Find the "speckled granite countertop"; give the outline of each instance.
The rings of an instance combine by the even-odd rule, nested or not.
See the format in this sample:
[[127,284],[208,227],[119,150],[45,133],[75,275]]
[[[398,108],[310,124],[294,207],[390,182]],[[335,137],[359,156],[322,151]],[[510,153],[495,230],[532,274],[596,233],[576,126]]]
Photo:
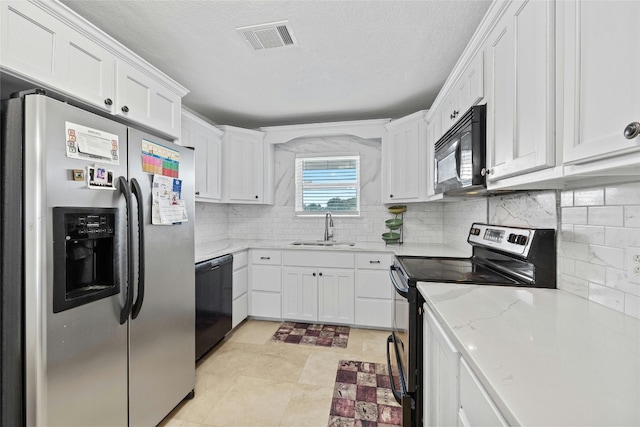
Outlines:
[[419,283],[418,288],[454,344],[472,368],[510,425],[536,426],[640,426],[640,321],[588,300],[561,290],[435,283]]
[[388,252],[401,255],[442,256],[463,257],[470,256],[471,248],[468,253],[446,245],[415,244],[389,245],[385,246],[383,242],[358,242],[353,246],[341,245],[328,247],[306,246],[300,246],[292,245],[293,241],[267,240],[240,240],[230,239],[198,244],[195,247],[195,263],[205,261],[219,256],[248,249],[270,249],[315,251],[319,250],[330,251],[373,252]]

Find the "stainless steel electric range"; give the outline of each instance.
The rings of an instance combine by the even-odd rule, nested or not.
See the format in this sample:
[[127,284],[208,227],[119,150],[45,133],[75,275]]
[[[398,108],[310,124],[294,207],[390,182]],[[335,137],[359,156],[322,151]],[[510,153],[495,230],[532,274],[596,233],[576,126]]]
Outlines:
[[423,389],[422,306],[424,301],[416,286],[417,282],[438,282],[482,285],[556,288],[556,265],[555,230],[502,226],[474,223],[470,229],[467,240],[472,247],[472,256],[467,258],[406,256],[397,256],[390,270],[391,281],[394,287],[394,319],[393,332],[387,340],[387,360],[394,396],[403,408],[403,426],[418,427],[423,425]]

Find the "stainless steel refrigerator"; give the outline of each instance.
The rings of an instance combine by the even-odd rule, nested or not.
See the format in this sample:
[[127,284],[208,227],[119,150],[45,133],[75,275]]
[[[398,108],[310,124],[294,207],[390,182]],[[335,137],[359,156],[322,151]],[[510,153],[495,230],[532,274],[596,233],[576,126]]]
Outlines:
[[194,296],[194,158],[191,150],[45,95],[42,91],[33,91],[2,102],[1,197],[2,249],[2,341],[2,413],[0,424],[87,426],[155,426],[186,397],[193,397],[195,379]]

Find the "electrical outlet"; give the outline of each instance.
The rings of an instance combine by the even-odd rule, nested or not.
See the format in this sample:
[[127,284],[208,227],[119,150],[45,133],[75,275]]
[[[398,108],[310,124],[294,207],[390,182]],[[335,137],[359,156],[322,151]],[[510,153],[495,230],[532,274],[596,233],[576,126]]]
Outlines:
[[626,250],[627,257],[626,262],[628,281],[632,283],[640,284],[640,247],[628,247]]

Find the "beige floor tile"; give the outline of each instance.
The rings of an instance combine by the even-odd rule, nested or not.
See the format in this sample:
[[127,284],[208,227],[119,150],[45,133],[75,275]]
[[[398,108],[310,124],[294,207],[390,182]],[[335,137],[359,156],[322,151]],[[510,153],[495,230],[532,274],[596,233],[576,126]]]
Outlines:
[[164,427],[231,427],[235,426],[250,427],[277,425],[284,427],[327,426],[331,400],[339,360],[356,360],[381,363],[386,362],[386,339],[390,332],[352,328],[347,348],[325,347],[284,343],[270,340],[281,323],[248,319],[196,364],[196,394],[193,400],[181,403],[160,425]]
[[314,385],[297,384],[280,424],[281,427],[326,427],[328,422],[332,399],[333,391],[333,387],[321,387]]
[[264,344],[269,341],[278,328],[281,322],[264,321],[248,319],[228,336],[224,340],[231,342],[238,342],[252,344]]
[[227,392],[217,400],[211,411],[202,423],[212,426],[228,427],[237,426],[247,427],[278,426],[288,405],[296,385],[289,382],[281,382],[265,379],[240,376]]
[[309,355],[298,382],[302,384],[314,385],[324,387],[332,387],[334,386],[339,360],[360,360],[360,355],[354,354],[330,352],[323,352]]

